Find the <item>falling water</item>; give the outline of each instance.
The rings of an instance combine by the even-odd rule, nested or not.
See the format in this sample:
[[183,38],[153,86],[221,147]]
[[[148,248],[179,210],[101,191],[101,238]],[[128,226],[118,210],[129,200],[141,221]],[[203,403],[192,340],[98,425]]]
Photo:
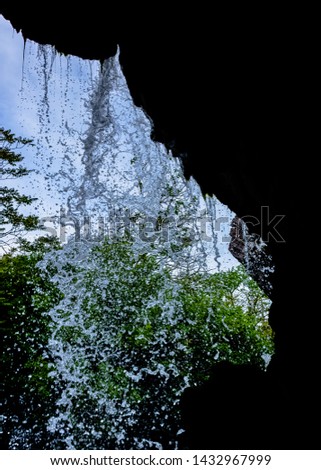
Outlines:
[[[167,269],[171,267],[175,275],[224,270],[237,264],[228,253],[228,240],[230,224],[235,215],[214,197],[203,198],[196,180],[185,181],[180,161],[161,144],[151,140],[152,123],[144,111],[134,105],[119,63],[118,54],[102,64],[71,58],[58,57],[53,49],[39,45],[35,75],[26,66],[23,91],[32,90],[37,79],[39,93],[31,104],[38,118],[33,124],[37,143],[34,165],[38,172],[30,184],[35,193],[43,189],[43,225],[45,230],[55,232],[64,244],[63,249],[46,255],[40,266],[55,273],[52,280],[64,295],[62,300],[48,311],[52,326],[45,357],[49,362],[55,400],[55,413],[47,418],[48,447],[65,449],[142,448],[176,448],[178,432],[177,405],[182,392],[192,381],[193,375],[188,359],[188,343],[181,326],[191,321],[184,316],[179,290],[168,278]],[[111,293],[116,293],[120,277],[123,284],[131,286],[134,282],[125,265],[118,266],[117,252],[109,251],[110,260],[104,262],[102,253],[95,251],[104,236],[116,240],[129,229],[132,242],[131,264],[136,267],[137,256],[148,253],[159,261],[154,281],[158,287],[155,291],[145,286],[145,298],[139,308],[145,319],[139,327],[126,332],[132,338],[133,350],[125,348],[120,338],[135,308],[120,306],[117,312],[100,311],[98,299],[104,298],[105,306],[115,301]],[[149,326],[148,319],[153,311],[161,313],[155,322],[157,327],[147,347],[145,343]],[[28,437],[21,437],[18,426],[11,442],[11,448],[28,448]],[[247,236],[244,232],[246,265],[251,270],[247,251]],[[29,62],[35,46],[29,44]],[[154,231],[146,230],[150,223]]]

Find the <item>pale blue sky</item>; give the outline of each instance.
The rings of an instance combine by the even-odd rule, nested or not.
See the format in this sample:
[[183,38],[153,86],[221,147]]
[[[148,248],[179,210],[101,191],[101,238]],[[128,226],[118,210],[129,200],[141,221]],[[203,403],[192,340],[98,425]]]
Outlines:
[[[66,201],[59,192],[61,180],[53,175],[60,170],[62,158],[57,158],[57,155],[63,156],[66,148],[71,147],[76,161],[75,155],[81,156],[79,135],[72,135],[66,131],[66,127],[71,128],[81,134],[86,126],[83,119],[84,115],[84,96],[88,91],[88,76],[95,73],[97,67],[95,63],[84,62],[77,58],[68,58],[58,55],[49,48],[39,49],[37,44],[29,41],[25,45],[21,34],[17,34],[9,22],[0,15],[0,126],[9,129],[17,135],[33,139],[35,147],[25,147],[22,152],[25,159],[24,164],[30,169],[37,170],[30,176],[14,182],[15,186],[26,193],[39,198],[39,203],[36,208],[37,212],[41,217],[46,216],[56,215],[58,207]],[[49,102],[44,102],[45,89],[48,85]],[[52,62],[52,67],[43,67],[45,55],[47,61]],[[49,119],[44,118],[47,105],[49,110]]]
[[19,108],[20,104],[19,91],[21,89],[22,77],[23,40],[21,35],[16,33],[9,22],[0,15],[0,99],[0,125],[6,128],[10,128],[17,133],[21,132],[21,128],[19,122]]

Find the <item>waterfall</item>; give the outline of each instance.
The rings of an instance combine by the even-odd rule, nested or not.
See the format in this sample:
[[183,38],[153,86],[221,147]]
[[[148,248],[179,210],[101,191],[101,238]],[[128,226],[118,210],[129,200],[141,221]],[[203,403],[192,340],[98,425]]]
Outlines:
[[[58,302],[48,305],[43,315],[50,324],[48,344],[43,346],[43,357],[48,365],[54,411],[46,417],[46,447],[54,449],[177,449],[180,431],[178,403],[185,388],[200,383],[212,361],[226,354],[217,350],[215,315],[221,314],[213,309],[215,296],[208,284],[199,302],[208,308],[201,323],[197,317],[186,280],[196,279],[195,296],[200,275],[225,271],[239,264],[228,252],[230,225],[235,215],[214,196],[203,196],[196,180],[185,180],[181,161],[162,144],[151,140],[153,124],[145,112],[134,104],[119,62],[119,52],[103,64],[57,55],[53,48],[26,43],[21,106],[28,108],[27,135],[35,138],[36,152],[28,157],[35,171],[26,184],[32,194],[39,197],[38,208],[45,233],[56,234],[62,243],[62,249],[49,251],[38,265],[44,273],[52,273],[51,282],[61,294]],[[17,425],[11,439],[10,448],[29,448],[36,431]],[[38,296],[46,297],[46,283],[35,294],[34,307],[38,308]],[[244,231],[246,265],[251,269],[247,248],[247,235]],[[223,327],[230,331],[223,316]],[[189,360],[194,353],[195,365]]]
[[[178,327],[172,340],[168,335],[168,329],[185,323],[182,306],[175,285],[168,285],[164,269],[170,265],[175,269],[189,273],[207,270],[211,262],[211,246],[204,247],[207,242],[201,235],[199,224],[203,219],[205,204],[196,181],[186,182],[179,159],[175,158],[161,144],[153,142],[150,138],[152,127],[151,121],[142,110],[134,106],[116,55],[103,64],[93,82],[93,87],[85,104],[87,128],[82,137],[81,172],[77,184],[68,182],[66,219],[75,222],[78,228],[65,247],[55,258],[51,252],[42,264],[45,271],[54,264],[57,272],[53,279],[64,294],[64,299],[49,312],[53,327],[49,345],[50,355],[53,359],[51,376],[59,389],[55,416],[50,417],[47,428],[55,447],[68,449],[89,448],[162,448],[164,438],[165,446],[175,448],[177,431],[170,422],[176,414],[179,397],[191,380],[191,371],[188,365],[186,343]],[[98,216],[107,235],[118,235],[118,230],[110,226],[112,222],[129,224],[135,254],[147,253],[161,259],[159,276],[165,276],[163,289],[147,300],[147,309],[163,306],[157,332],[144,359],[133,357],[133,350],[128,355],[115,336],[115,326],[105,319],[101,322],[93,321],[90,308],[84,302],[88,272],[96,270],[100,263],[100,274],[105,268],[93,254],[97,241]],[[133,400],[131,388],[139,395],[144,382],[155,381],[155,391],[149,395],[149,404]],[[108,373],[114,380],[115,370],[119,371],[122,364],[121,378],[123,389],[114,396],[108,397]],[[106,281],[110,286],[114,277],[122,276],[122,282],[126,284],[126,275],[122,272],[109,270],[105,277],[97,277],[95,289],[104,290]],[[208,211],[205,218],[213,221],[210,236],[217,268],[219,253],[213,219],[215,212]],[[171,362],[165,366],[155,358],[164,354],[171,343]],[[149,420],[148,429],[141,423],[153,402],[154,426]],[[103,382],[95,385],[92,369],[102,368]],[[77,283],[71,283],[65,272],[71,269],[77,273]],[[151,222],[155,232],[143,233],[146,222]],[[177,388],[176,396],[164,390],[164,386]],[[72,342],[66,336],[66,331],[73,331]],[[157,220],[161,217],[165,221],[157,227]],[[161,437],[166,429],[167,438]],[[60,171],[60,181],[65,174]],[[159,254],[165,248],[166,254]]]
[[[119,54],[102,64],[85,61],[81,69],[78,58],[56,58],[52,49],[41,46],[36,54],[30,44],[26,49],[26,63],[29,55],[37,55],[35,73],[41,83],[38,93],[32,100],[38,123],[34,129],[38,150],[32,161],[38,175],[29,183],[31,187],[47,185],[41,199],[44,224],[52,234],[52,225],[62,242],[66,242],[68,233],[79,239],[112,234],[126,225],[130,227],[138,251],[157,251],[160,241],[165,244],[173,263],[198,264],[192,269],[209,269],[214,271],[237,264],[228,251],[228,234],[231,221],[235,215],[214,196],[204,198],[195,180],[186,181],[180,159],[174,156],[161,144],[151,140],[152,122],[143,110],[134,105],[119,63]],[[25,66],[24,93],[31,89],[35,96],[34,84],[35,80],[29,64],[29,73]],[[148,243],[147,237],[142,236],[144,222],[153,226],[152,242]],[[177,258],[175,244],[182,239],[191,241]],[[221,213],[219,224],[215,213]],[[162,218],[162,227],[158,222]]]

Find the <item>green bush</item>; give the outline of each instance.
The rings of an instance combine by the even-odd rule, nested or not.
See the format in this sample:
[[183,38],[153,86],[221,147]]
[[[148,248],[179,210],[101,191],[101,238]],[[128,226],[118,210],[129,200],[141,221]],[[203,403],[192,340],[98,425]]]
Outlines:
[[[130,241],[107,241],[93,248],[85,244],[67,246],[53,257],[47,257],[48,264],[56,268],[55,283],[64,294],[63,300],[50,311],[52,333],[49,343],[50,354],[53,359],[52,370],[58,389],[62,390],[58,403],[58,413],[50,422],[50,429],[59,447],[92,448],[148,448],[173,447],[180,424],[178,404],[181,394],[188,385],[199,384],[207,378],[210,367],[218,361],[227,360],[236,364],[250,363],[265,367],[264,357],[273,352],[273,337],[267,321],[269,301],[255,283],[246,274],[242,266],[223,273],[173,277],[171,272],[159,264],[154,256],[133,253]],[[72,428],[72,442],[66,439]]]

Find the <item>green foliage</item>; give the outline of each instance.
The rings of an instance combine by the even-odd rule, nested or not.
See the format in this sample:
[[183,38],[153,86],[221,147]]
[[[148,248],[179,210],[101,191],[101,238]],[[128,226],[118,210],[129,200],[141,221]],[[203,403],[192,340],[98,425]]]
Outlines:
[[[57,240],[46,237],[42,237],[33,243],[23,241],[18,254],[12,252],[4,255],[0,258],[0,293],[1,315],[0,326],[2,363],[0,372],[1,392],[1,400],[4,404],[5,412],[8,418],[3,430],[6,439],[18,423],[23,423],[23,428],[27,429],[32,425],[36,431],[35,436],[43,435],[45,423],[44,416],[49,413],[49,409],[53,405],[52,384],[48,378],[48,359],[44,358],[47,348],[50,318],[42,314],[61,299],[61,294],[50,281],[51,272],[44,275],[36,265],[47,250],[58,246]],[[37,297],[40,290],[45,293],[38,302]]]
[[[8,236],[15,237],[23,230],[28,231],[34,229],[38,226],[38,218],[32,215],[23,215],[20,211],[20,207],[30,205],[35,199],[25,195],[20,194],[16,189],[3,185],[0,189],[0,243],[4,244],[8,242]],[[31,172],[27,168],[18,164],[24,159],[18,152],[20,148],[26,145],[32,145],[30,140],[17,137],[8,130],[0,127],[0,180],[5,181],[22,177],[27,175]]]
[[[223,273],[173,277],[171,270],[161,266],[156,256],[134,253],[130,241],[107,241],[92,249],[87,246],[65,247],[64,253],[57,253],[56,261],[49,260],[47,266],[57,266],[56,283],[65,294],[61,302],[50,311],[54,341],[51,348],[56,377],[64,377],[64,405],[60,410],[60,418],[55,420],[54,432],[58,435],[62,426],[65,436],[72,426],[75,448],[136,448],[148,446],[150,442],[166,440],[165,446],[172,446],[179,427],[178,401],[186,386],[201,383],[207,379],[209,369],[218,361],[227,360],[236,364],[250,363],[265,367],[264,355],[273,353],[273,340],[267,317],[270,302],[241,266]],[[60,360],[62,347],[66,359]],[[84,432],[83,415],[87,416]],[[95,429],[95,437],[89,430]],[[66,422],[66,409],[69,417]]]
[[236,364],[250,363],[265,367],[263,356],[273,354],[273,336],[267,321],[267,315],[270,302],[241,266],[226,272],[173,277],[172,270],[163,266],[155,256],[135,253],[129,240],[106,240],[98,245],[74,244],[61,248],[56,239],[43,237],[32,243],[22,239],[18,252],[4,255],[0,258],[0,299],[2,306],[0,329],[2,335],[3,365],[1,371],[2,393],[8,420],[4,427],[12,446],[19,448],[19,432],[25,443],[28,430],[33,429],[28,445],[33,448],[48,448],[52,439],[55,448],[65,448],[64,436],[69,436],[72,428],[75,448],[126,448],[173,447],[180,424],[178,403],[183,390],[189,385],[197,385],[207,379],[209,369],[218,361],[227,360]]
[[193,375],[197,383],[207,377],[207,370],[217,361],[228,361],[235,364],[255,364],[264,369],[265,365],[264,357],[272,354],[274,347],[272,331],[268,323],[268,313],[270,301],[258,286],[246,273],[245,268],[241,265],[228,271],[207,275],[201,275],[182,280],[182,300],[189,319],[188,331],[191,361],[194,366]]

